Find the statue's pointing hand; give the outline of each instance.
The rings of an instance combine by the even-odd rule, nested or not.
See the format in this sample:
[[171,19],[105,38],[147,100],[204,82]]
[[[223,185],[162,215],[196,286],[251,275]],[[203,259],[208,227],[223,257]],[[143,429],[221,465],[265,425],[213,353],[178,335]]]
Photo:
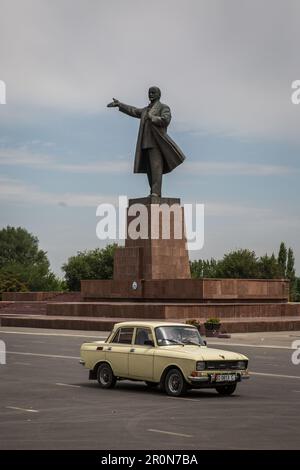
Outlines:
[[107,107],[118,107],[120,103],[117,99],[113,98],[113,101],[108,104]]

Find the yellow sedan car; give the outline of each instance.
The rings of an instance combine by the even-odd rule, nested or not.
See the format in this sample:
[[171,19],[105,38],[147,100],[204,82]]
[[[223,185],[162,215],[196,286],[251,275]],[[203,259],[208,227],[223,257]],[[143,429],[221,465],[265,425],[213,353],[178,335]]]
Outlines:
[[81,358],[80,363],[89,369],[89,380],[97,380],[101,388],[111,388],[115,385],[117,380],[127,379],[125,380],[143,381],[150,387],[160,386],[169,396],[182,396],[188,389],[199,388],[214,388],[220,395],[231,395],[235,391],[238,381],[249,378],[248,369],[248,358],[241,354],[207,347],[197,328],[188,324],[152,321],[129,321],[116,324],[106,341],[97,341],[82,344],[80,352]]

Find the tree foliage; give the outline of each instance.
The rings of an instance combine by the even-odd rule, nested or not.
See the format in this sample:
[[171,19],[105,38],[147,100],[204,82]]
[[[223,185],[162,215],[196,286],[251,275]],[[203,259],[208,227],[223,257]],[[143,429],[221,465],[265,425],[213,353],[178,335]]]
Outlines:
[[64,286],[63,282],[56,277],[51,271],[49,261],[45,252],[39,248],[39,239],[23,228],[8,226],[0,231],[0,273],[2,281],[2,292],[6,290],[15,292],[27,290],[32,291],[42,291],[63,290]]
[[295,260],[293,251],[290,247],[288,250],[287,256],[286,275],[286,276],[290,281],[290,300],[294,301],[297,297],[297,282],[295,270]]
[[271,256],[265,255],[259,258],[258,263],[259,276],[257,277],[264,279],[273,279],[280,278],[281,276],[281,270],[277,260],[274,254],[274,252]]
[[[269,279],[288,278],[291,282],[291,292],[293,285],[296,292],[298,288],[296,280],[294,264],[295,263],[293,251],[291,248],[287,250],[283,242],[280,247],[279,254],[277,259],[274,253],[270,256],[266,254],[260,257],[256,256],[255,252],[247,249],[242,249],[236,250],[224,255],[223,259],[217,260],[213,259],[209,260],[205,260],[201,259],[191,262],[191,272],[193,278],[230,278]],[[284,276],[282,275],[283,271],[284,266]]]
[[286,277],[287,257],[287,249],[284,242],[281,242],[278,254],[278,265],[279,263],[281,277],[284,278]]
[[87,250],[82,252],[78,252],[77,255],[70,257],[67,262],[61,267],[65,274],[65,279],[68,289],[74,291],[80,291],[80,281],[88,279],[111,279],[113,275],[113,262],[115,249],[117,245],[113,244],[109,245],[102,249]]
[[229,254],[225,254],[223,258],[217,265],[216,274],[217,272],[217,277],[230,278],[259,278],[258,261],[255,252],[247,249],[240,249],[235,251],[231,251]]
[[34,236],[25,229],[20,227],[12,227],[8,226],[0,231],[0,269],[16,264],[27,266],[43,265],[49,268],[49,262],[45,251],[39,249],[38,244],[39,243],[38,238]]
[[190,263],[191,269],[191,274],[193,278],[212,278],[217,277],[216,274],[217,261],[215,259],[211,258],[210,260],[203,260],[201,259],[193,261]]

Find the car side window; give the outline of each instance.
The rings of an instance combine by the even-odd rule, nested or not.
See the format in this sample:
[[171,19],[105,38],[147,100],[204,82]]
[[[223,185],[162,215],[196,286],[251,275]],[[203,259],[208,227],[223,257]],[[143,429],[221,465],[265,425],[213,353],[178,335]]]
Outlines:
[[113,343],[117,343],[119,342],[119,338],[120,330],[119,328],[116,333],[114,335],[112,340],[110,341]]
[[135,344],[138,345],[144,345],[145,343],[145,341],[153,341],[153,336],[150,328],[137,328],[136,333],[135,340]]
[[133,335],[134,328],[120,328],[116,333],[112,341],[112,343],[127,344],[131,344]]

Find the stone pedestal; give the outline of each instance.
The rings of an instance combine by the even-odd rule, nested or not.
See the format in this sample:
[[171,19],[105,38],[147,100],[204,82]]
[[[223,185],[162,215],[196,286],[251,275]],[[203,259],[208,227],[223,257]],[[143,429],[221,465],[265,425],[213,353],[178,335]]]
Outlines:
[[180,199],[174,198],[157,198],[149,197],[129,200],[129,205],[127,213],[127,222],[125,247],[121,247],[116,250],[114,262],[114,281],[132,281],[142,279],[146,280],[165,279],[191,279],[188,252],[186,246],[186,242],[184,226],[184,210],[180,203]]

